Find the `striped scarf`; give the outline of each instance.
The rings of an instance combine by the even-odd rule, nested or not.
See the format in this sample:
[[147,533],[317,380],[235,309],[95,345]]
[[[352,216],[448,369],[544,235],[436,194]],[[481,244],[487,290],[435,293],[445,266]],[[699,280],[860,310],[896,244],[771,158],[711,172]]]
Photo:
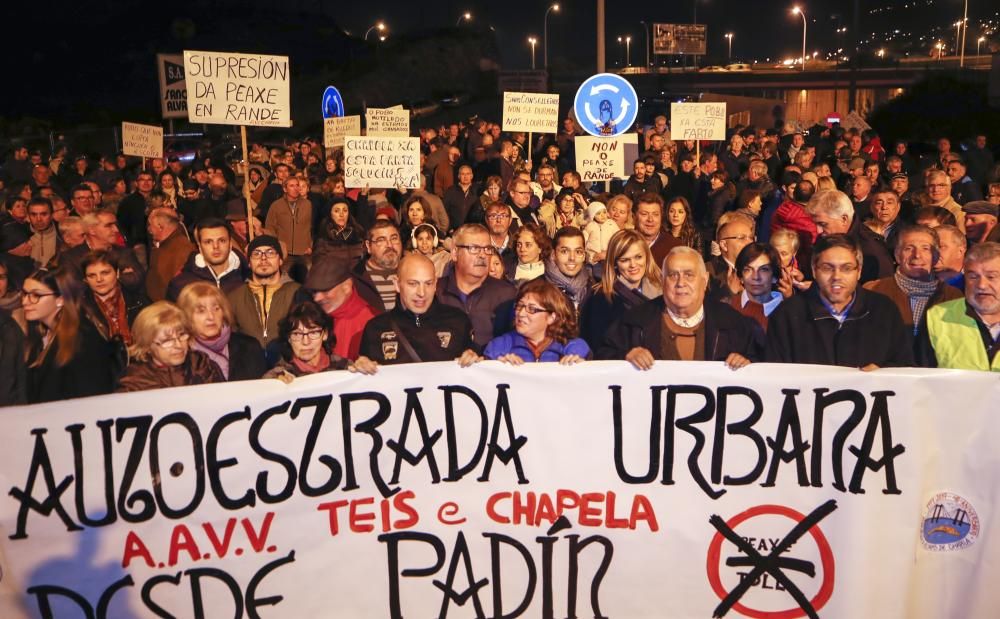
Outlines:
[[923,281],[907,277],[897,270],[894,276],[897,284],[903,292],[907,294],[913,316],[913,331],[916,336],[918,328],[925,310],[930,299],[937,290],[939,283],[935,278],[929,281]]

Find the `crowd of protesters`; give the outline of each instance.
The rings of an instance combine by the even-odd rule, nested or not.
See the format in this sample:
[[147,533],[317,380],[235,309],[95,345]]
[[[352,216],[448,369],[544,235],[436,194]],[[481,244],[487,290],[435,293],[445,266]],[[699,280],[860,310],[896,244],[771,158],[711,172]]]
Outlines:
[[242,171],[206,150],[189,162],[151,158],[144,169],[129,157],[86,153],[61,143],[50,154],[14,146],[0,171],[0,405],[42,402],[122,391],[265,378],[293,381],[297,376],[340,370],[374,374],[381,365],[452,360],[466,367],[488,358],[516,365],[539,360],[573,364],[592,359],[623,359],[645,371],[657,360],[715,360],[735,369],[757,361],[824,364],[870,369],[895,366],[945,367],[1000,371],[1000,171],[982,134],[958,143],[942,136],[934,152],[915,157],[905,141],[883,146],[877,133],[817,125],[806,131],[735,126],[725,144],[672,140],[665,116],[638,128],[640,151],[626,180],[587,186],[574,168],[576,125],[566,118],[558,135],[540,135],[533,144],[483,119],[420,130],[422,179],[421,188],[346,188],[342,155],[308,139],[269,149],[256,143],[249,154],[249,186],[242,187]]

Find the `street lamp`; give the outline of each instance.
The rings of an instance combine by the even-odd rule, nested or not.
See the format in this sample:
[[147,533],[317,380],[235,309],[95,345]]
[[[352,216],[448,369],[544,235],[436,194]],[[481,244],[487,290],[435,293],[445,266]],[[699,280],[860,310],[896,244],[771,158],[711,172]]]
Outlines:
[[802,61],[802,71],[805,72],[806,58],[806,44],[807,22],[804,12],[800,7],[796,6],[792,10],[792,14],[797,14],[802,17],[803,25]]
[[646,67],[648,70],[651,66],[650,55],[649,25],[644,21],[640,21],[640,23],[643,27],[643,29],[646,47]]
[[463,20],[467,21],[471,21],[472,17],[471,13],[469,12],[464,12],[459,18],[456,23],[456,27],[460,26],[460,25]]
[[536,70],[535,54],[537,39],[534,37],[528,37],[528,42],[531,47],[531,64],[532,70]]
[[559,12],[559,4],[555,3],[548,7],[548,8],[545,12],[543,19],[543,65],[546,70],[548,65],[547,46],[547,22],[548,16],[551,11]]
[[977,59],[979,58],[980,54],[980,48],[982,43],[986,40],[986,36],[980,36],[977,40]]
[[885,52],[884,48],[878,50],[877,55],[880,59],[883,58],[884,58]]
[[943,52],[943,48],[944,46],[942,42],[938,42],[936,45],[936,49],[938,50],[939,57],[938,55],[938,60],[941,61]]
[[732,58],[732,43],[734,34],[730,32],[730,33],[725,34],[725,37],[728,41],[728,57],[731,62]]
[[378,30],[380,33],[385,31],[386,27],[384,22],[378,22],[367,30],[363,38],[367,40],[368,35],[374,30]]
[[625,37],[626,49],[626,66],[629,67],[631,66],[630,59],[630,45],[631,39],[630,35]]
[[955,50],[957,56],[959,54],[961,35],[961,30],[962,22],[958,21],[953,24],[956,28],[956,39]]

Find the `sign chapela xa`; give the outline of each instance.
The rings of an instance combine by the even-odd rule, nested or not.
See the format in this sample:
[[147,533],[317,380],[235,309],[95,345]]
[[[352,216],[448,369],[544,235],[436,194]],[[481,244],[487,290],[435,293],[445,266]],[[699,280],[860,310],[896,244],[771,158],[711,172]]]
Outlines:
[[184,51],[184,70],[187,83],[188,116],[191,123],[223,124],[268,127],[292,127],[290,104],[290,73],[288,57],[224,52]]
[[487,362],[465,370],[449,362],[382,368],[374,378],[336,371],[299,379],[290,385],[264,380],[110,396],[4,410],[0,424],[6,447],[0,451],[1,607],[5,619],[24,616],[235,617],[655,617],[992,617],[1000,604],[995,557],[1000,556],[1000,536],[991,535],[998,504],[995,407],[1000,388],[993,374],[955,371],[848,369],[758,364],[733,372],[713,363],[661,363],[643,373],[622,362],[514,367]]

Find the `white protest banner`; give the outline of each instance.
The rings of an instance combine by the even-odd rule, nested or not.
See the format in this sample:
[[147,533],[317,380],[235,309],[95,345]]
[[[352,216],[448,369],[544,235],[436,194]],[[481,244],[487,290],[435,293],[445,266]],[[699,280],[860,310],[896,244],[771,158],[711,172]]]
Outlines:
[[538,133],[557,133],[559,118],[559,94],[511,92],[504,92],[502,120],[502,131],[518,131]]
[[183,61],[183,56],[179,54],[157,54],[157,68],[160,91],[161,109],[162,117],[166,119],[173,118],[187,118],[187,97]]
[[366,108],[366,135],[371,136],[398,137],[408,137],[410,133],[410,112],[400,106],[391,108]]
[[345,136],[352,135],[360,135],[361,131],[360,115],[353,116],[335,117],[324,119],[324,144],[327,149],[343,148]]
[[386,188],[403,187],[413,189],[420,187],[420,157],[419,138],[369,137],[347,136],[344,140],[344,172],[345,186],[350,188],[359,187]]
[[855,111],[851,111],[840,123],[840,126],[845,129],[856,129],[860,131],[870,130],[871,126]]
[[163,128],[159,126],[147,125],[128,122],[122,122],[122,153],[129,156],[136,156],[146,158],[158,158],[163,156]]
[[682,103],[672,102],[671,107],[671,137],[675,140],[726,140],[726,102],[696,103]]
[[33,616],[90,617],[611,617],[628,619],[734,617],[926,618],[995,616],[1000,603],[997,524],[1000,427],[995,418],[1000,385],[995,374],[957,371],[878,370],[758,364],[733,372],[716,363],[659,363],[644,373],[623,362],[592,362],[570,367],[544,363],[514,367],[490,361],[462,370],[454,362],[381,368],[375,377],[334,371],[283,383],[273,379],[127,394],[3,410],[0,426],[6,445],[0,452],[2,584]]
[[290,92],[290,73],[288,57],[224,52],[184,51],[184,69],[187,82],[188,118],[193,123],[221,124],[268,127],[291,127]]
[[613,137],[576,136],[575,141],[576,170],[580,173],[583,182],[607,181],[616,178],[627,178],[631,173],[631,161],[626,161],[625,151],[628,144],[637,144],[637,133],[627,133]]

